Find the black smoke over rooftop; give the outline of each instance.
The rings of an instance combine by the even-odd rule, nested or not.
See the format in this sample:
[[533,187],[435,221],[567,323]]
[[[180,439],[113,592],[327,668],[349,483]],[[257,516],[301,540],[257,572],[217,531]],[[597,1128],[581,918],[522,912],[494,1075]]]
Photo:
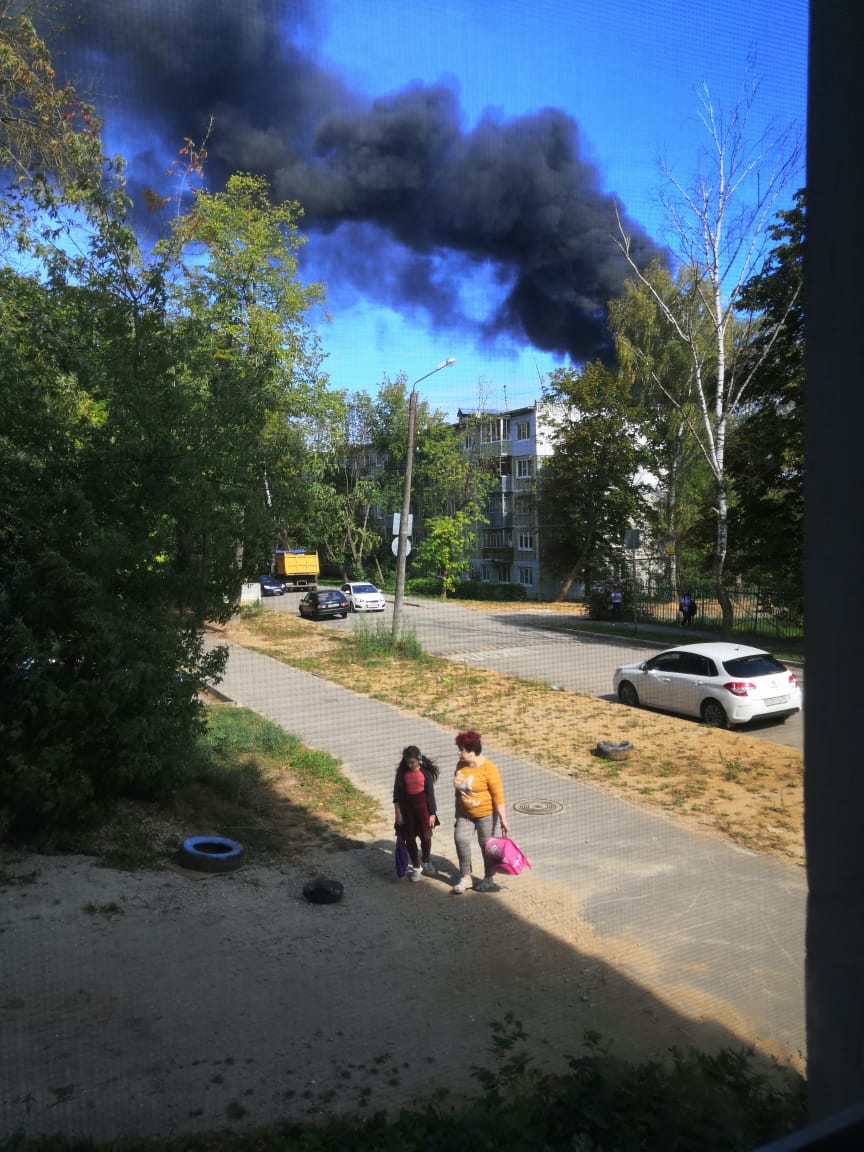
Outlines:
[[[321,30],[321,0],[78,0],[69,8],[75,17],[54,49],[59,67],[92,97],[112,128],[147,140],[153,171],[140,173],[148,153],[137,155],[130,175],[163,190],[165,169],[185,136],[200,140],[212,115],[209,168],[211,185],[237,169],[267,174],[278,198],[298,199],[304,209],[303,230],[329,235],[320,250],[346,283],[381,303],[427,312],[434,323],[465,326],[581,360],[607,352],[606,301],[619,294],[628,269],[615,243],[617,199],[603,190],[595,166],[585,158],[576,121],[553,108],[508,121],[489,111],[475,127],[465,131],[456,90],[446,84],[416,84],[372,100],[349,89],[316,50]],[[467,317],[460,291],[461,275],[482,265],[500,284],[500,301],[492,315]],[[663,255],[637,224],[627,221],[634,253],[642,263]]]

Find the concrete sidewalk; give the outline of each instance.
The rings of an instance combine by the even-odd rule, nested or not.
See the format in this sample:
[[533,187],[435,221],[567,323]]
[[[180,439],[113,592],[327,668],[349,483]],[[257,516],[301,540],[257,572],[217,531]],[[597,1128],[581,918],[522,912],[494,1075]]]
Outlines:
[[[801,869],[737,847],[716,837],[687,831],[664,817],[495,749],[494,733],[487,733],[483,748],[502,771],[513,837],[532,862],[534,870],[511,882],[529,892],[532,877],[551,885],[582,936],[587,926],[597,947],[614,958],[622,971],[689,1016],[719,1019],[749,1043],[799,1058],[805,1051],[804,990],[805,875]],[[403,746],[417,743],[442,769],[437,793],[442,826],[436,835],[435,853],[456,861],[450,833],[454,802],[447,782],[455,762],[454,732],[240,647],[231,646],[226,675],[219,688],[228,698],[265,716],[314,747],[338,757],[350,778],[389,811],[394,773]],[[497,899],[468,893],[466,900]],[[476,717],[475,726],[483,732],[483,716]]]

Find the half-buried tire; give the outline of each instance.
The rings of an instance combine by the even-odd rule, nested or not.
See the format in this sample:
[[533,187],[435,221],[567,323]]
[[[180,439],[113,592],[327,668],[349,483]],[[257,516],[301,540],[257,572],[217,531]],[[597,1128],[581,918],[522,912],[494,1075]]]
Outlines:
[[245,848],[241,843],[227,838],[215,836],[193,836],[184,840],[178,852],[178,862],[182,867],[196,871],[212,873],[227,873],[237,870],[243,865],[245,857]]
[[599,741],[596,746],[596,751],[598,755],[604,758],[616,761],[625,760],[633,749],[633,744],[628,741],[617,743],[605,741]]

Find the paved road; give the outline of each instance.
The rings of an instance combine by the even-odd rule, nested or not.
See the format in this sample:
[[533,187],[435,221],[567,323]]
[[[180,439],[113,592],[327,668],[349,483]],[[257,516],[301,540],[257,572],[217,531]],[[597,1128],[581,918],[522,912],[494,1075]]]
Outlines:
[[[492,743],[486,749],[502,769],[512,815],[512,834],[535,865],[519,892],[530,896],[532,883],[549,883],[559,895],[562,906],[572,910],[573,942],[589,938],[605,952],[616,957],[621,971],[685,1013],[699,1018],[737,1021],[736,1035],[756,1044],[776,1044],[783,1053],[803,1053],[805,1041],[803,971],[806,881],[802,869],[730,845],[719,839],[683,830],[663,817],[495,749]],[[395,763],[402,746],[416,742],[444,767],[453,763],[453,732],[246,650],[234,648],[221,689],[232,699],[265,715],[311,745],[339,757],[352,780],[388,806]],[[445,830],[453,810],[446,786],[439,791]],[[453,859],[452,846],[439,834],[440,851]]]
[[[606,699],[616,700],[611,690],[613,672],[619,665],[646,658],[646,653],[657,650],[658,645],[647,646],[586,633],[574,617],[546,612],[540,607],[530,613],[491,609],[483,612],[436,601],[407,600],[403,608],[405,624],[411,628],[426,651],[451,659],[470,663],[504,674],[538,680]],[[801,750],[803,746],[803,718],[800,714],[781,724],[765,721],[752,724],[746,730],[749,735]],[[295,612],[299,593],[265,600],[268,610]],[[355,627],[359,617],[349,616],[348,621],[332,621],[326,626],[346,630]],[[670,628],[669,647],[683,641],[684,635],[679,629]],[[390,604],[383,615],[369,616],[372,621],[392,620]],[[682,717],[682,724],[700,723]]]

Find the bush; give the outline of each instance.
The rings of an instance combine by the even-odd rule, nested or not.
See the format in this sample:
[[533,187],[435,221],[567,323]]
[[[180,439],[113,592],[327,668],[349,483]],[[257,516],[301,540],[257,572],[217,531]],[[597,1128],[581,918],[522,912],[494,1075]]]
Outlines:
[[414,595],[434,597],[440,597],[443,591],[441,579],[436,577],[419,577],[407,580],[405,586],[406,592]]
[[523,585],[512,583],[490,583],[471,580],[460,582],[456,587],[454,597],[462,599],[497,601],[525,601],[527,597],[527,591]]

